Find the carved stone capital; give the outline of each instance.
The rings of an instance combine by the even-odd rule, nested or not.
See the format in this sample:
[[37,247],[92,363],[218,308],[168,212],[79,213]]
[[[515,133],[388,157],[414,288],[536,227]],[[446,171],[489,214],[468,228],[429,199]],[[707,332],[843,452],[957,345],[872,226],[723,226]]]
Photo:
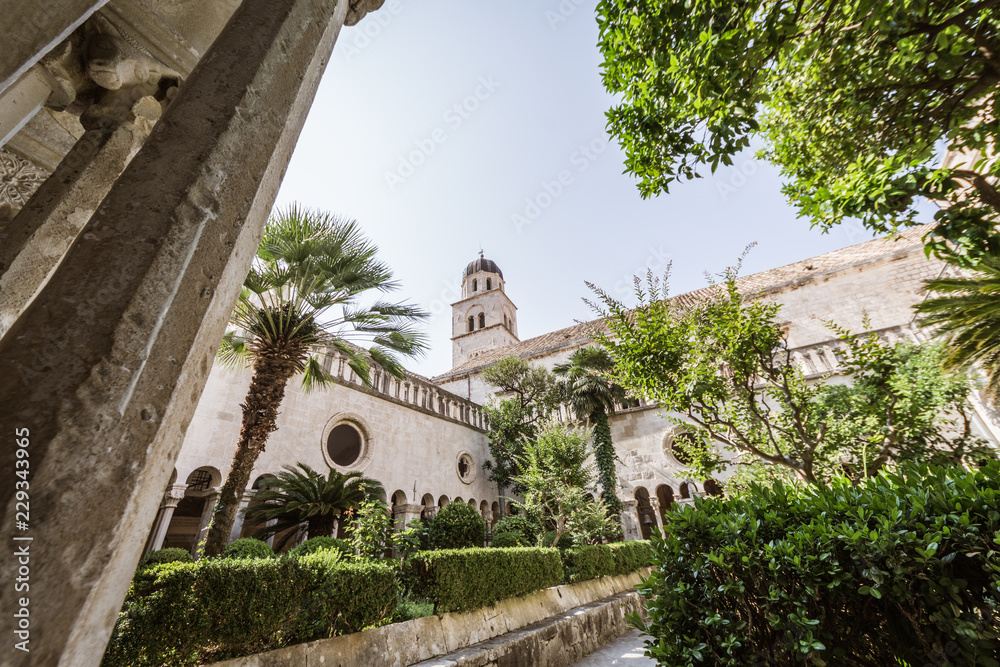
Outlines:
[[95,15],[86,25],[86,42],[84,56],[86,74],[90,79],[103,88],[110,90],[141,84],[155,84],[162,78],[179,78],[177,73],[154,58],[132,37],[124,30],[101,15]]
[[368,13],[376,11],[384,4],[385,0],[351,0],[345,22],[345,26],[354,26],[364,18]]
[[176,507],[179,501],[184,498],[187,485],[185,484],[176,484],[169,486],[164,496],[162,506],[167,507]]

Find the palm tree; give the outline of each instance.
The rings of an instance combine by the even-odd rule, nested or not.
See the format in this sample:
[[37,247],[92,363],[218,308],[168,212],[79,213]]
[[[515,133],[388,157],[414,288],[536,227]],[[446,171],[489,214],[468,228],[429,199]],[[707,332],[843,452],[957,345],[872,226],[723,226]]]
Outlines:
[[244,512],[244,520],[252,525],[275,522],[256,531],[252,537],[263,540],[283,532],[288,531],[275,547],[280,550],[298,532],[289,530],[306,524],[307,538],[331,535],[336,521],[347,511],[358,506],[363,500],[384,496],[384,488],[380,482],[363,476],[358,472],[344,474],[332,469],[325,476],[300,462],[296,467],[287,467],[275,477],[266,478],[253,503]]
[[563,378],[562,386],[565,397],[577,416],[586,418],[594,429],[594,452],[604,501],[613,517],[619,517],[624,505],[616,495],[617,480],[615,469],[616,455],[612,440],[608,416],[614,413],[616,404],[624,402],[626,395],[625,389],[611,381],[607,375],[614,367],[613,359],[604,347],[588,346],[576,350],[569,358],[568,362],[554,366],[553,371]]
[[916,311],[922,315],[921,325],[937,328],[936,335],[943,337],[946,345],[945,367],[956,370],[969,370],[976,365],[986,373],[988,380],[987,390],[994,396],[1000,395],[1000,258],[986,257],[977,264],[975,273],[967,276],[936,279],[927,283],[926,290],[942,295],[927,300],[917,306]]
[[[411,305],[390,303],[380,300],[366,307],[358,303],[359,296],[372,290],[382,292],[397,289],[389,268],[375,258],[377,247],[363,236],[356,223],[293,205],[270,219],[230,321],[234,329],[226,334],[218,352],[218,361],[231,367],[253,367],[253,376],[242,410],[242,426],[233,463],[222,488],[203,552],[209,557],[222,553],[253,467],[273,430],[288,380],[301,373],[304,390],[334,382],[320,361],[320,355],[332,348],[344,353],[352,370],[369,386],[372,362],[400,380],[405,376],[396,355],[418,355],[426,348],[423,336],[414,331],[414,322],[427,314]],[[366,350],[351,342],[352,338],[371,346]]]

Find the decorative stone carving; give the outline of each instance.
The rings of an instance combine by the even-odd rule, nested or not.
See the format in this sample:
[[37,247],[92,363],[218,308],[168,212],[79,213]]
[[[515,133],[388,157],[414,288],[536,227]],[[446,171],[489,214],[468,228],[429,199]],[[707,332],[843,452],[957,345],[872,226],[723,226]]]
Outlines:
[[31,196],[48,176],[46,172],[40,169],[29,162],[0,148],[0,221],[10,220],[27,202]]
[[84,30],[78,30],[54,49],[41,60],[40,64],[52,91],[46,103],[47,107],[57,110],[68,110],[77,113],[82,109],[76,103],[78,98],[89,100],[97,87],[84,71]]
[[179,78],[178,73],[156,60],[132,37],[125,31],[100,15],[95,15],[86,25],[85,70],[88,77],[102,88],[114,90],[137,84],[154,84],[163,78]]
[[383,5],[385,0],[351,0],[345,22],[345,26],[354,26],[369,13],[377,10]]

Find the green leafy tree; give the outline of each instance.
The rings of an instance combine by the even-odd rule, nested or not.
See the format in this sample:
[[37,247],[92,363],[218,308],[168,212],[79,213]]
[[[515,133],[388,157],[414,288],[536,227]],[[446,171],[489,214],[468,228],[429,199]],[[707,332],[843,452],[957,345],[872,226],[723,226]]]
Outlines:
[[[222,487],[205,547],[206,556],[219,555],[226,543],[254,464],[277,426],[276,420],[288,380],[300,373],[305,390],[334,381],[321,364],[321,354],[333,348],[346,355],[350,366],[366,384],[370,383],[371,365],[376,364],[395,377],[404,377],[397,355],[418,355],[425,349],[424,338],[414,330],[414,324],[426,314],[413,306],[377,300],[369,306],[358,303],[363,294],[397,289],[389,267],[376,259],[377,247],[365,238],[355,222],[292,206],[269,219],[258,250],[231,318],[234,329],[225,335],[217,355],[220,362],[232,367],[251,367],[254,375],[242,406],[243,419],[233,463]],[[367,350],[352,344],[353,340],[370,344]]]
[[516,493],[523,491],[515,479],[519,471],[518,462],[525,442],[535,438],[540,424],[546,420],[560,403],[562,398],[561,388],[557,378],[547,370],[515,357],[508,357],[497,361],[483,372],[482,379],[496,391],[483,410],[488,422],[488,436],[492,460],[484,463],[489,479],[497,483],[503,497],[505,489],[510,488]]
[[707,297],[685,306],[668,298],[667,282],[648,277],[645,287],[637,280],[638,307],[630,309],[595,287],[608,330],[594,332],[616,361],[612,377],[635,394],[654,400],[694,437],[676,441],[688,458],[694,475],[703,479],[736,462],[785,466],[806,482],[821,482],[843,473],[855,480],[873,475],[888,464],[906,460],[962,463],[990,455],[983,442],[973,434],[971,409],[966,400],[970,388],[966,379],[940,371],[940,347],[905,344],[887,345],[875,334],[858,337],[834,326],[844,347],[842,366],[851,384],[809,383],[793,361],[777,318],[780,305],[742,295],[736,284],[736,269],[729,269],[722,284],[713,284]]
[[614,537],[616,525],[609,519],[607,509],[600,498],[593,500],[587,495],[595,480],[594,468],[587,462],[592,450],[587,446],[591,436],[588,430],[573,428],[563,424],[551,422],[544,425],[533,440],[524,440],[523,452],[518,459],[520,472],[514,479],[523,490],[524,500],[517,504],[529,518],[550,530],[551,543],[541,545],[556,547],[564,535],[571,535],[577,544],[595,543]]
[[362,502],[355,508],[349,510],[351,517],[349,542],[358,556],[370,559],[382,559],[388,551],[395,546],[394,538],[394,522],[389,507],[379,499],[371,497]]
[[[756,137],[764,142],[762,156],[779,167],[787,181],[785,192],[800,213],[825,228],[853,217],[878,233],[915,223],[921,198],[949,202],[936,215],[934,250],[945,250],[944,238],[957,245],[959,254],[994,254],[1000,247],[994,226],[1000,203],[995,177],[1000,176],[1000,160],[976,158],[992,153],[1000,124],[1000,44],[998,0],[776,0],[683,2],[679,0],[601,0],[598,6],[604,85],[621,102],[608,112],[609,130],[626,152],[626,169],[638,178],[643,197],[667,191],[672,182],[698,177],[701,167],[726,165]],[[941,145],[968,156],[945,167],[938,164]]]
[[929,327],[946,342],[946,351],[944,361],[947,368],[967,372],[978,366],[988,377],[987,389],[995,398],[1000,392],[1000,258],[991,257],[982,259],[974,274],[956,277],[941,278],[927,283],[927,291],[937,295],[916,306],[922,317],[922,324]]
[[429,525],[424,521],[420,519],[415,519],[407,523],[405,527],[394,535],[394,542],[401,558],[405,559],[414,553],[421,550],[427,550],[430,548]]
[[[244,510],[244,521],[250,524],[263,526],[254,533],[255,538],[262,540],[284,533],[276,546],[279,550],[298,533],[292,529],[305,526],[308,539],[331,536],[336,522],[346,513],[371,498],[385,492],[381,483],[356,472],[344,474],[332,469],[325,476],[300,462],[296,467],[288,467],[274,477],[264,478],[253,503]],[[273,521],[272,525],[263,525]]]
[[614,366],[612,358],[604,348],[588,345],[573,352],[566,363],[556,365],[553,369],[554,373],[563,378],[562,388],[566,399],[576,415],[587,420],[593,428],[594,438],[594,453],[604,502],[612,517],[619,521],[623,505],[616,492],[618,485],[615,462],[618,458],[614,448],[608,416],[614,413],[616,405],[626,401],[626,390],[610,379],[608,375]]

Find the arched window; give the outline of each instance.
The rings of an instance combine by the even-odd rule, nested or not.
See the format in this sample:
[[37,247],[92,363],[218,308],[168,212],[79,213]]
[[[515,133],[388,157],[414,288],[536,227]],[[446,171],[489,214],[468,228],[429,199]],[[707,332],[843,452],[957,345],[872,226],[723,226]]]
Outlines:
[[485,313],[480,313],[478,317],[479,325],[480,329],[485,327]]
[[486,280],[486,291],[488,291],[492,289],[491,280],[492,279],[488,278]]
[[473,279],[472,284],[472,290],[473,292],[477,291],[477,279]]
[[706,494],[717,497],[724,495],[723,491],[720,484],[715,480],[710,478],[704,482],[704,489]]
[[475,320],[473,316],[468,317],[468,330],[469,332],[474,331],[475,327]]
[[659,485],[656,490],[657,499],[659,504],[661,519],[664,524],[666,524],[666,513],[674,502],[673,488],[668,485]]

